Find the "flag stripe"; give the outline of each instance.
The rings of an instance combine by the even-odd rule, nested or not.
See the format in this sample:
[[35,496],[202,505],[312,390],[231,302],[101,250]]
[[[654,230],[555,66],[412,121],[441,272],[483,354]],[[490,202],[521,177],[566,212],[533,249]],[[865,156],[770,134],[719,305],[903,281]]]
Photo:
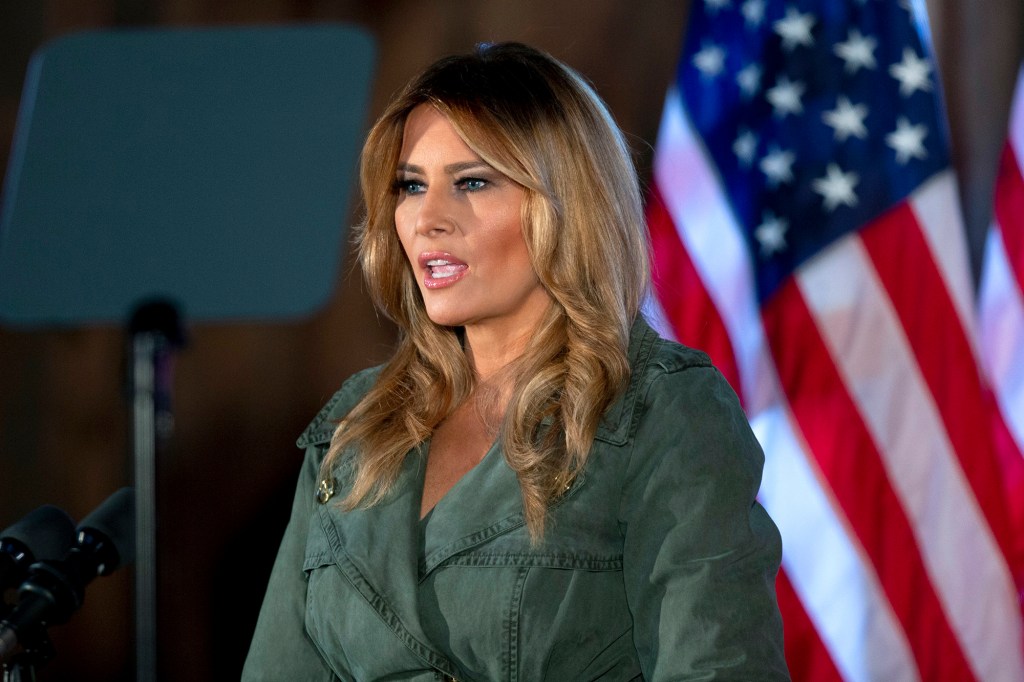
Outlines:
[[[818,326],[826,312],[820,306],[815,316],[804,301],[811,283],[789,280],[764,307],[765,325],[781,381],[800,430],[856,534],[869,555],[896,616],[905,629],[922,679],[973,680],[973,676],[936,594],[906,514],[890,480],[887,465],[849,391]],[[835,275],[837,264],[831,259],[817,259],[821,270]],[[791,338],[800,338],[801,344],[789,343]],[[825,286],[839,288],[834,282]]]
[[665,206],[656,185],[652,191],[647,204],[647,221],[652,247],[652,277],[663,315],[672,327],[674,337],[684,343],[705,350],[739,396],[743,395],[739,372],[732,345],[724,324],[681,242],[675,225]]
[[1019,448],[1024,447],[1024,293],[1010,270],[1002,237],[1007,230],[992,229],[989,235],[986,252],[985,277],[982,284],[980,308],[980,326],[985,348],[984,359],[986,372],[996,392],[1002,412]]
[[1008,139],[1001,156],[994,201],[994,221],[987,239],[983,274],[979,295],[979,333],[983,350],[983,366],[993,390],[990,402],[994,441],[1004,474],[1004,481],[1012,522],[1016,531],[1017,551],[1021,561],[1015,565],[1019,585],[1024,579],[1024,436],[1024,293],[1024,183],[1020,164],[1024,154],[1024,67],[1018,71],[1016,94],[1010,114]]
[[[960,326],[966,337],[972,357],[977,361],[976,315],[975,286],[968,259],[964,225],[960,217],[962,213],[958,198],[958,190],[954,174],[947,170],[937,174],[921,185],[910,197],[910,203],[919,226],[929,246],[930,254],[937,267],[942,279],[936,284],[944,284],[947,295],[951,297]],[[912,286],[910,291],[919,291],[920,287]]]
[[[951,455],[956,456],[1008,566],[1016,564],[1016,552],[1007,514],[999,465],[987,433],[978,430],[977,425],[987,423],[989,416],[980,375],[975,364],[968,362],[949,363],[948,358],[971,358],[973,354],[964,327],[959,323],[952,299],[932,258],[913,210],[907,205],[900,205],[862,233],[861,238],[899,319],[925,382],[935,402],[952,447]],[[929,305],[921,305],[921,292],[927,292]]]
[[[1012,226],[1024,219],[1024,185],[1017,156],[1012,146],[1006,144],[1001,157],[999,179],[996,187],[995,214],[997,223],[1001,226]],[[1015,280],[1019,283],[1024,282],[1024,229],[1004,229],[1000,230],[1003,243],[1003,256],[1008,264]]]
[[779,574],[776,584],[776,589],[780,610],[787,615],[785,626],[785,656],[789,664],[791,677],[798,680],[813,680],[817,682],[841,682],[842,678],[818,635],[814,624],[807,615],[784,569]]
[[654,177],[668,213],[699,277],[720,315],[733,345],[744,407],[749,414],[756,414],[773,400],[766,377],[771,371],[760,322],[750,263],[745,244],[713,171],[707,164],[699,141],[685,113],[678,91],[673,87],[668,93],[659,132],[658,153],[654,161]]
[[[779,527],[783,538],[783,566],[793,587],[843,678],[852,682],[869,682],[873,680],[918,680],[917,668],[910,647],[873,570],[864,559],[864,548],[851,540],[851,532],[837,511],[836,499],[822,488],[822,473],[807,456],[807,445],[794,434],[791,414],[779,407],[763,412],[750,423],[768,455],[759,497]],[[787,627],[792,612],[784,611]]]
[[[979,295],[979,333],[983,350],[982,359],[986,374],[993,389],[989,401],[994,443],[1003,472],[1005,489],[1015,534],[1017,558],[1024,558],[1024,459],[1021,454],[1024,447],[1024,301],[1019,284],[1013,279],[1002,239],[1003,231],[997,223],[990,231],[986,246],[984,274]],[[1020,561],[1014,565],[1019,585],[1024,579],[1024,565]]]
[[[1007,567],[959,465],[934,402],[925,385],[889,299],[878,280],[860,238],[840,241],[796,274],[800,292],[810,308],[845,385],[850,392],[914,532],[929,577],[978,679],[998,680],[1000,671],[1013,671],[1013,679],[1024,679],[1024,668],[1014,647],[1020,642],[1019,615]],[[963,570],[958,559],[971,556],[971,571]],[[892,222],[870,226],[869,230],[892,228]],[[978,583],[987,587],[977,591]]]

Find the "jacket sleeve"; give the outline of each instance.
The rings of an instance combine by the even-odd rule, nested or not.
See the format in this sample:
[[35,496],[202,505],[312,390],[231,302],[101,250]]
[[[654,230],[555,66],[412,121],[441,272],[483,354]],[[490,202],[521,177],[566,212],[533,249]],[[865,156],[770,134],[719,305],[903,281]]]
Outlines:
[[659,371],[650,382],[637,428],[620,506],[620,523],[624,525],[625,586],[634,624],[634,642],[646,680],[789,680],[782,644],[782,628],[774,586],[781,558],[781,541],[777,528],[756,500],[764,457],[732,390],[717,371],[708,365]]
[[318,448],[312,444],[308,448],[298,483],[290,519],[276,558],[242,675],[243,682],[282,682],[296,680],[315,682],[331,682],[337,679],[321,656],[304,629],[307,577],[303,569],[307,533],[316,503],[314,495],[319,465]]

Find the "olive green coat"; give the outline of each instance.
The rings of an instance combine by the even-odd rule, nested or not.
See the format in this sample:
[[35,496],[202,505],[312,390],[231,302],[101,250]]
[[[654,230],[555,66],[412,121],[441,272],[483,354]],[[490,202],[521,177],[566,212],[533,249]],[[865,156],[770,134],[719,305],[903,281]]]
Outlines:
[[779,532],[755,498],[764,458],[731,389],[703,354],[660,339],[643,321],[636,324],[631,341],[632,378],[625,393],[606,411],[583,474],[550,512],[543,543],[532,546],[524,524],[518,483],[497,445],[450,490],[423,522],[418,521],[426,444],[409,455],[392,495],[375,507],[342,513],[333,502],[346,493],[347,466],[339,465],[337,495],[328,505],[317,502],[318,468],[336,422],[375,381],[375,369],[351,377],[299,439],[306,452],[291,518],[276,561],[244,671],[243,680],[523,680],[788,680],[774,586],[781,550]]

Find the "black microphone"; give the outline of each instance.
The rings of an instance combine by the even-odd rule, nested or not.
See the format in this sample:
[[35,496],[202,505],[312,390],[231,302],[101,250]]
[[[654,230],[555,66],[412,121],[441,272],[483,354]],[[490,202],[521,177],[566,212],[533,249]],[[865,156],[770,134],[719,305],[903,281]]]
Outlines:
[[30,566],[28,576],[19,589],[17,606],[0,623],[0,662],[16,649],[20,639],[40,626],[44,627],[65,622],[82,605],[86,585],[99,575],[108,575],[121,565],[134,561],[134,488],[123,488],[112,495],[82,521],[78,528],[77,542],[60,561],[38,561]]
[[44,505],[31,512],[17,522],[0,533],[0,593],[8,589],[20,585],[27,576],[30,566],[37,561],[49,561],[62,559],[71,548],[75,540],[75,526],[70,517],[62,510],[52,505]]

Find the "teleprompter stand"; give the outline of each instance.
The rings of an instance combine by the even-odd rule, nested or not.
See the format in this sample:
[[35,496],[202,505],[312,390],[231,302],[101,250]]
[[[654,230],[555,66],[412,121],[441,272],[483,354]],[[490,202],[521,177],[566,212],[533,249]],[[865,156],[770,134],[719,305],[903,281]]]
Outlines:
[[[0,228],[0,322],[12,327],[37,328],[128,324],[136,511],[136,680],[156,680],[156,463],[161,446],[170,436],[173,356],[184,340],[183,322],[284,321],[308,316],[326,301],[336,283],[358,146],[364,127],[373,58],[372,38],[357,28],[334,25],[93,32],[66,36],[40,49],[30,64],[4,189]],[[53,652],[43,630],[37,651],[18,655],[4,671],[4,680],[28,680]]]

